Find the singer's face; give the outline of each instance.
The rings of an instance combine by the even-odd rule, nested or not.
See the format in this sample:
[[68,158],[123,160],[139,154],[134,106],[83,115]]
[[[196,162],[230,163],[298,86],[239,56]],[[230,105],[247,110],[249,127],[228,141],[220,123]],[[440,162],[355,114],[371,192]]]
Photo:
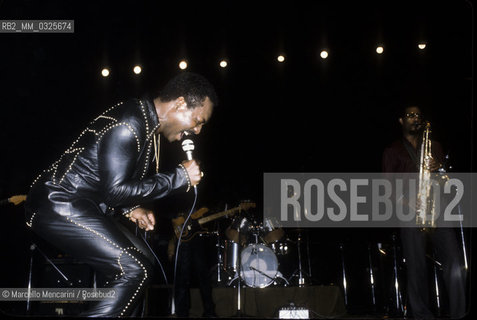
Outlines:
[[181,140],[186,131],[190,133],[199,134],[204,124],[208,122],[211,117],[213,109],[213,105],[209,98],[207,97],[202,105],[194,108],[181,107],[173,111],[168,119],[167,123],[164,123],[162,134],[171,142]]

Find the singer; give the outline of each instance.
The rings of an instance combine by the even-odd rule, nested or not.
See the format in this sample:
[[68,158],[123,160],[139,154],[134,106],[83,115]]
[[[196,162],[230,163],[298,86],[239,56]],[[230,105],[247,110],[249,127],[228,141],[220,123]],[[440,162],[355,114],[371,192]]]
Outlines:
[[[150,258],[150,254],[133,235],[115,219],[123,215],[145,230],[153,230],[155,222],[154,214],[141,206],[176,191],[187,191],[200,182],[202,174],[198,164],[191,158],[179,164],[174,171],[167,173],[159,172],[158,168],[160,134],[170,142],[177,141],[187,134],[199,134],[204,124],[210,119],[217,98],[214,88],[205,78],[197,74],[183,72],[170,80],[153,98],[134,99],[114,105],[95,118],[63,154],[33,182],[26,203],[26,224],[37,234],[68,254],[88,264],[96,271],[108,279],[107,285],[102,286],[116,289],[116,298],[99,301],[80,316],[111,317],[135,315],[140,301],[151,278],[153,262]],[[156,171],[148,175],[150,166]]]

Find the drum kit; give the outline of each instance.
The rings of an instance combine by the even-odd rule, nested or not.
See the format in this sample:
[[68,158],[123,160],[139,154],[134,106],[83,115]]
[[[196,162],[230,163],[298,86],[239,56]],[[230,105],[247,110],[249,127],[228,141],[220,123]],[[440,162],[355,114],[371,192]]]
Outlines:
[[[301,250],[301,234],[298,234],[297,242],[288,238],[284,229],[271,219],[266,218],[260,223],[253,219],[241,216],[236,216],[224,232],[225,237],[221,240],[221,234],[217,232],[217,249],[216,281],[218,286],[239,287],[243,285],[254,288],[264,288],[270,286],[288,286],[296,282],[291,279],[298,278],[296,283],[301,286],[305,284],[305,277],[309,277],[307,272],[302,271]],[[288,272],[289,266],[297,267],[295,272]],[[286,278],[284,274],[291,273],[290,277]],[[295,256],[298,252],[298,262]]]

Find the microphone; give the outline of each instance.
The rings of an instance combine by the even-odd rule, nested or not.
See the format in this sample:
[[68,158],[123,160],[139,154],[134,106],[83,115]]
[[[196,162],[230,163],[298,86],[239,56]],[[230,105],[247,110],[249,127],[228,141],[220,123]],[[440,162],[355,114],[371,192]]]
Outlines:
[[[191,160],[193,159],[192,152],[195,148],[194,143],[191,139],[184,139],[182,142],[182,148],[183,150],[186,154],[187,160]],[[198,186],[194,185],[194,189],[197,193],[197,187]]]
[[191,160],[193,159],[192,152],[195,148],[194,143],[191,139],[184,139],[182,142],[182,148],[183,150],[186,154],[187,160]]

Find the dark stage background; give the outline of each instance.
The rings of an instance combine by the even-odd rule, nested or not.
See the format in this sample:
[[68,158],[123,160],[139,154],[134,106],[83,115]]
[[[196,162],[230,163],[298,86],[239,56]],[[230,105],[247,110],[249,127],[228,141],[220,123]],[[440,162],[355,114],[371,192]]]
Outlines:
[[[256,216],[261,217],[263,172],[380,172],[382,149],[401,134],[396,111],[404,104],[415,103],[422,106],[433,126],[433,137],[443,143],[455,171],[472,172],[474,121],[472,94],[473,48],[473,9],[467,1],[451,1],[419,3],[394,2],[388,5],[296,1],[285,4],[270,2],[167,3],[163,1],[88,2],[84,1],[16,1],[0,0],[0,19],[75,19],[75,34],[0,34],[0,130],[2,146],[0,161],[0,199],[27,192],[32,180],[61,154],[91,119],[116,102],[156,90],[179,71],[178,62],[187,58],[190,71],[201,73],[216,86],[220,101],[210,122],[196,140],[196,154],[206,175],[199,187],[199,205],[218,210],[236,205],[242,200],[249,199],[257,203]],[[316,282],[326,284],[339,282],[339,243],[347,243],[359,249],[350,251],[350,259],[366,271],[367,243],[390,242],[392,230],[334,230],[314,229],[309,231]],[[4,218],[1,228],[2,262],[8,271],[0,279],[1,286],[24,286],[27,267],[29,235],[25,229],[21,207],[0,207]],[[161,165],[164,171],[184,159],[180,144],[162,142]],[[182,203],[185,210],[192,199],[187,195],[156,203],[159,215],[173,215],[177,203]],[[159,217],[161,223],[155,235],[159,242],[168,237],[168,219]],[[355,305],[366,305],[369,301],[358,292]],[[143,72],[137,76],[131,71],[135,64],[142,65]],[[112,72],[108,78],[101,77],[100,72],[106,65]],[[223,70],[217,63],[224,57],[230,64]],[[323,61],[319,55],[322,49],[329,50],[329,57]],[[378,55],[375,50],[377,44],[384,44],[384,54]],[[283,52],[287,59],[281,65],[275,58]],[[416,48],[419,41],[428,42],[425,51]]]

